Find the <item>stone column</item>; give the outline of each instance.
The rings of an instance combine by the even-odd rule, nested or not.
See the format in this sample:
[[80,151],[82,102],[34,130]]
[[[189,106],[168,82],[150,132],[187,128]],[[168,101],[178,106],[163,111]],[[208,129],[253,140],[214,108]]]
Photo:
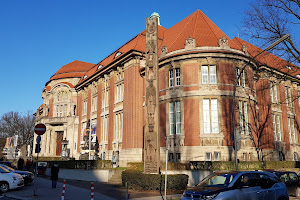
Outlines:
[[159,122],[159,106],[158,73],[158,17],[146,18],[146,67],[145,76],[146,84],[145,82],[146,93],[145,106],[146,112],[145,116],[144,139],[144,173],[158,173],[160,165],[160,157]]

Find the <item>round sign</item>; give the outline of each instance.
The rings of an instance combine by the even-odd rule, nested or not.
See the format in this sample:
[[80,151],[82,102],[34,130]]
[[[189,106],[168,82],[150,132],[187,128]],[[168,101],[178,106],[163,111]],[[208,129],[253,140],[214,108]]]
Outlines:
[[46,131],[46,126],[44,124],[40,123],[36,125],[34,129],[34,132],[38,135],[43,135]]

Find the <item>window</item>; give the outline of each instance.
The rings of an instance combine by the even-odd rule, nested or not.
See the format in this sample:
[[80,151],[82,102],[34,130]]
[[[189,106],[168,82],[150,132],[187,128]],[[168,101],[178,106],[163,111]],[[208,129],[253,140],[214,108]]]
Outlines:
[[107,91],[103,90],[102,101],[102,108],[110,106],[109,105],[109,90],[108,89],[106,90]]
[[116,85],[115,98],[115,103],[118,103],[123,101],[124,95],[124,83],[121,83]]
[[218,114],[218,106],[217,99],[203,99],[203,121],[204,133],[206,134],[215,133],[219,133]]
[[97,96],[94,96],[92,99],[92,112],[98,111],[97,110]]
[[245,76],[244,71],[242,72],[239,79],[238,78],[241,70],[238,68],[236,68],[236,76],[238,80],[237,81],[237,85],[240,86],[245,87]]
[[210,66],[201,66],[202,80],[202,84],[215,84],[217,83],[216,70],[216,66],[214,65]]
[[288,107],[292,107],[292,103],[291,88],[289,87],[285,87],[285,93],[286,103]]
[[56,101],[54,107],[55,105],[56,113],[56,117],[63,117],[67,116],[68,112],[67,114],[68,108],[68,96],[67,92],[63,91],[59,91],[61,92],[58,92]]
[[210,152],[206,152],[205,155],[205,160],[208,161],[212,161],[212,153]]
[[292,116],[288,116],[288,127],[289,133],[290,143],[296,143],[296,139],[295,128],[294,117]]
[[245,101],[239,101],[239,111],[240,127],[240,132],[241,134],[245,134],[247,135],[249,134],[248,119],[247,106],[247,102]]
[[[169,72],[169,87],[180,86],[181,82],[180,77],[180,68],[176,68],[174,69],[170,69]],[[175,81],[174,78],[174,72],[175,74]]]
[[84,100],[83,103],[83,115],[86,115],[87,113],[87,100]]
[[121,111],[120,113],[116,113],[115,116],[115,127],[114,131],[115,129],[114,139],[117,141],[122,141],[123,129],[123,114]]
[[174,158],[173,153],[169,153],[169,154],[168,158],[169,156],[168,161],[170,161],[170,162],[174,161]]
[[277,85],[276,85],[272,82],[270,82],[270,88],[271,102],[273,103],[277,103],[278,105],[278,98]]
[[181,154],[180,153],[176,153],[176,161],[181,161]]
[[277,141],[281,141],[281,129],[280,116],[278,115],[273,114],[272,116],[273,120],[273,124],[274,140]]
[[102,141],[107,142],[108,136],[108,121],[109,119],[107,114],[104,118],[102,115],[102,119],[103,127],[101,131],[102,131]]
[[220,152],[214,152],[214,161],[220,161]]
[[169,119],[170,131],[170,135],[177,135],[181,134],[181,108],[180,101],[175,101],[177,102],[170,102],[169,105]]

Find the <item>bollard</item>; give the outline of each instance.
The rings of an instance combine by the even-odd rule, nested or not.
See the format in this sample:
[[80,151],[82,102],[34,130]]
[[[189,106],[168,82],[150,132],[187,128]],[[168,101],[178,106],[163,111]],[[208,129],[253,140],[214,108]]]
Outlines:
[[64,180],[63,188],[62,193],[61,200],[64,200],[65,192],[66,180]]
[[95,183],[91,182],[91,200],[94,200],[94,184]]

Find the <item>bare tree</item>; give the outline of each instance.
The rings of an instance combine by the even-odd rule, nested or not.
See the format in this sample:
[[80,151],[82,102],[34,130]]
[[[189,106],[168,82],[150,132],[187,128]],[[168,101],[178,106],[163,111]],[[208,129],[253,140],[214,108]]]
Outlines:
[[27,145],[32,144],[34,134],[35,116],[28,111],[27,113],[22,115],[21,113],[11,111],[2,115],[0,119],[0,133],[2,137],[11,137],[17,135],[18,135],[18,145],[22,146],[22,145],[26,144]]
[[291,34],[291,37],[286,40],[276,47],[272,52],[276,55],[294,64],[298,65],[300,62],[300,48],[299,37],[296,28],[299,32],[300,16],[300,0],[253,0],[249,8],[245,13],[244,24],[244,28],[243,35],[248,36],[252,43],[256,43],[256,45],[262,47],[265,45],[273,43],[287,33]]

